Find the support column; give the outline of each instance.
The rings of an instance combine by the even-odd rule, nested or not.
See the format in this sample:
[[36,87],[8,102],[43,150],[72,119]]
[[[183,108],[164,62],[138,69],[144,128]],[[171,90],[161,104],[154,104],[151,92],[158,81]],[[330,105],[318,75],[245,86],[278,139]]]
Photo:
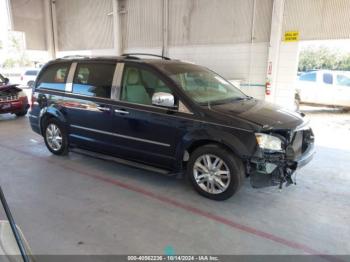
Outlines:
[[11,4],[10,0],[5,0],[3,4],[5,5],[4,9],[3,9],[6,13],[8,15],[5,15],[5,21],[1,21],[4,23],[6,23],[7,30],[13,30],[13,22],[12,11]]
[[270,40],[268,52],[267,78],[266,80],[270,85],[270,94],[265,94],[265,100],[273,103],[276,102],[276,93],[279,58],[280,50],[280,46],[282,38],[283,17],[284,11],[285,0],[274,0],[273,5]]
[[169,18],[169,4],[168,0],[163,0],[163,25],[162,32],[163,39],[162,48],[162,56],[168,56],[168,36]]
[[[9,0],[2,0],[4,1],[0,1],[0,43],[2,47],[0,50],[0,52],[6,52],[3,50],[6,50],[8,43],[8,33],[10,29],[11,31],[13,27],[12,18],[11,4]],[[0,63],[4,59],[0,59]],[[0,56],[2,55],[1,53]]]
[[116,54],[117,56],[122,54],[123,50],[122,43],[122,39],[121,20],[121,14],[122,16],[125,12],[122,7],[121,4],[120,0],[114,0],[113,3],[113,31],[114,47],[115,51],[116,49]]
[[45,0],[44,3],[45,29],[46,43],[46,47],[48,52],[51,59],[55,59],[56,58],[57,46],[57,41],[55,31],[56,31],[53,11],[53,5],[52,0]]

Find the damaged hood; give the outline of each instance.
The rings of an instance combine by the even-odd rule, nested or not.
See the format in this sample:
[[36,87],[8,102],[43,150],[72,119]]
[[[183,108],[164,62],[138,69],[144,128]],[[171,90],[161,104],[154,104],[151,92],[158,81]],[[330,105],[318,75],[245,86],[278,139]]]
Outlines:
[[236,101],[229,103],[222,104],[218,105],[211,105],[210,110],[223,115],[227,117],[238,118],[252,123],[260,126],[265,129],[293,129],[303,124],[305,122],[299,113],[290,111],[278,106],[261,100],[253,99],[247,99],[249,100]]
[[17,87],[19,86],[16,84],[9,84],[7,85],[0,85],[0,92],[5,92],[11,90],[19,92],[23,90]]

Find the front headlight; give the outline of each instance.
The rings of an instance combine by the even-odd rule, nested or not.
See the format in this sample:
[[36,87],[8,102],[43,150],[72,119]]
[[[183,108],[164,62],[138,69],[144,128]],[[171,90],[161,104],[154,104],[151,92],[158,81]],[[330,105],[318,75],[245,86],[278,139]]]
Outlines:
[[261,133],[257,133],[255,134],[257,141],[257,142],[260,148],[262,149],[274,151],[281,151],[282,149],[282,140],[279,138],[275,136],[265,134]]

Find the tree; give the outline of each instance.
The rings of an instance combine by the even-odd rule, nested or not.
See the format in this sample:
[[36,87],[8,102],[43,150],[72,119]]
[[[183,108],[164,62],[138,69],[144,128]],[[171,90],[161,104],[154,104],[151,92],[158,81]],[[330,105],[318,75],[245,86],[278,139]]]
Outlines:
[[304,49],[300,52],[299,61],[299,68],[298,66],[299,71],[305,71],[322,69],[335,70],[350,70],[350,55],[342,52],[325,47],[312,48],[308,48]]
[[342,60],[340,61],[339,66],[339,70],[341,70],[350,71],[350,54],[346,54],[348,55],[344,56]]

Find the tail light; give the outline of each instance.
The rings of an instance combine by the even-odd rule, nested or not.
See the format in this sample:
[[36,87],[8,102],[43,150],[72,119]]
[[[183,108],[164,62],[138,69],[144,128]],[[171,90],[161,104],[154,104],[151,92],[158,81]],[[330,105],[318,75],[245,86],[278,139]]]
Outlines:
[[26,95],[23,91],[22,91],[18,93],[18,99],[22,104],[26,104],[28,103],[28,99]]
[[271,83],[270,82],[266,82],[265,89],[265,93],[266,95],[270,95],[271,93]]
[[33,94],[31,97],[31,108],[33,108],[33,106],[37,104],[37,100],[35,96]]

